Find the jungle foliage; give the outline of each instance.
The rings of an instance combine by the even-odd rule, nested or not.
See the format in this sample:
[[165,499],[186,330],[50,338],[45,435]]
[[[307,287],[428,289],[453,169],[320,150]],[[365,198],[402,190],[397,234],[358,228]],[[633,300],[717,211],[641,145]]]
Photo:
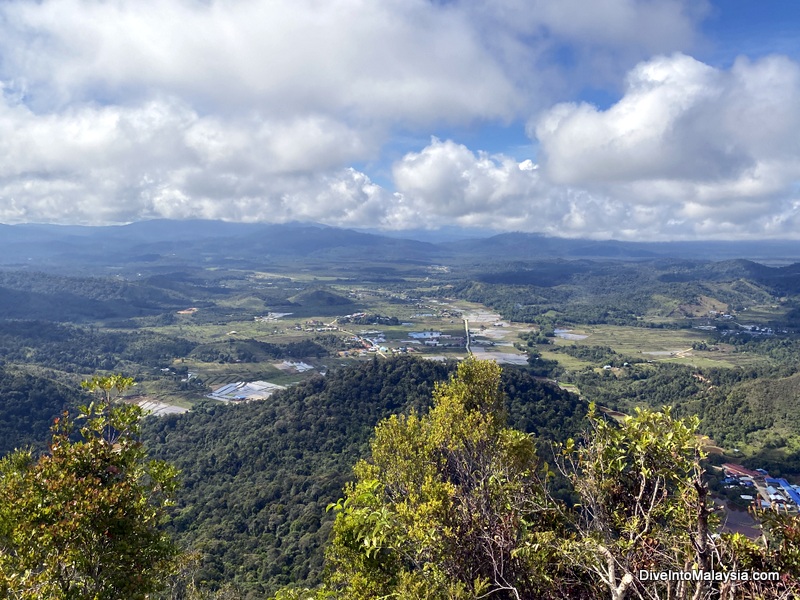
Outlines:
[[164,587],[179,550],[159,527],[176,486],[176,470],[162,461],[150,461],[138,437],[141,409],[136,405],[113,403],[113,395],[132,385],[132,380],[118,375],[91,379],[85,387],[100,394],[96,400],[82,407],[76,419],[66,414],[54,426],[49,451],[37,459],[31,451],[19,450],[0,459],[0,596],[23,600],[97,600],[142,599]]
[[[504,425],[499,367],[467,359],[448,383],[435,387],[433,407],[425,413],[396,414],[378,424],[372,437],[370,457],[355,465],[356,481],[345,488],[344,497],[330,506],[337,515],[327,556],[329,567],[323,586],[316,590],[284,589],[274,597],[278,600],[399,598],[403,599],[448,600],[489,597],[507,600],[526,598],[668,598],[683,599],[796,597],[800,592],[800,540],[796,533],[800,516],[764,515],[766,543],[751,541],[738,534],[720,534],[700,462],[704,457],[697,435],[698,419],[675,420],[669,411],[641,410],[617,423],[605,420],[591,409],[588,416],[591,428],[582,441],[567,440],[560,448],[556,468],[569,479],[581,502],[568,506],[550,496],[547,483],[550,470],[542,467],[530,435]],[[696,571],[704,576],[679,582],[648,577],[649,573]],[[739,570],[780,572],[781,579],[769,582],[738,578]]]
[[[376,360],[329,372],[326,376],[313,378],[272,396],[269,401],[238,406],[207,405],[185,415],[148,419],[142,429],[150,454],[176,465],[183,475],[169,529],[183,545],[204,555],[196,577],[214,587],[233,581],[244,598],[260,598],[287,583],[315,584],[320,581],[324,564],[323,547],[330,535],[334,514],[325,511],[328,504],[336,501],[351,475],[353,465],[368,452],[370,435],[378,422],[392,414],[427,410],[436,381],[446,380],[454,365],[400,357],[389,360]],[[509,369],[503,376],[503,388],[509,400],[505,410],[520,429],[563,441],[583,429],[585,408],[576,396],[537,380],[523,370]]]
[[85,396],[70,386],[56,382],[49,378],[18,368],[0,368],[0,398],[0,457],[16,449],[30,449],[36,454],[43,452],[46,448],[49,431],[55,419],[65,411],[73,411],[85,400]]

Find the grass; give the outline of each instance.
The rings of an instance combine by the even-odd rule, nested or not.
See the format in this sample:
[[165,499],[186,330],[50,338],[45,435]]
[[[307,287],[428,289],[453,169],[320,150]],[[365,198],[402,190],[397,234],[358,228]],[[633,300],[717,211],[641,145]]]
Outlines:
[[689,355],[685,356],[662,358],[659,362],[679,364],[691,366],[698,368],[731,368],[735,365],[723,360],[717,360],[695,355]]
[[177,390],[173,382],[162,380],[147,380],[145,381],[137,381],[131,397],[133,399],[139,399],[139,396],[152,400],[184,408],[192,408],[195,403],[203,399],[201,395],[195,392],[184,392]]
[[582,370],[586,368],[591,368],[595,366],[591,363],[583,361],[579,359],[563,353],[541,350],[540,354],[543,359],[559,361],[558,362],[560,366],[568,370],[573,371]]
[[[746,367],[762,363],[769,360],[759,355],[734,352],[732,346],[719,343],[717,351],[692,350],[692,345],[697,342],[708,341],[707,332],[691,329],[676,329],[644,328],[608,325],[597,325],[574,329],[573,332],[588,335],[584,340],[566,340],[559,338],[553,339],[556,346],[570,345],[607,346],[619,354],[660,362],[668,362],[689,365],[701,368],[728,368],[737,366]],[[581,369],[592,365],[565,355],[544,351],[543,357],[558,360],[561,365],[570,370]]]
[[560,388],[580,396],[580,391],[577,385],[569,383],[565,383],[558,381],[558,385]]
[[573,344],[595,346],[608,346],[620,354],[636,355],[648,352],[658,352],[681,351],[691,348],[693,343],[706,340],[707,335],[701,331],[686,329],[657,329],[633,327],[606,325],[597,325],[575,330],[575,333],[581,333],[589,336],[585,339],[575,341],[556,338],[555,343],[559,345],[568,345]]
[[739,312],[737,316],[739,320],[747,322],[762,323],[761,324],[783,320],[789,309],[782,305],[760,305],[748,307],[746,310]]

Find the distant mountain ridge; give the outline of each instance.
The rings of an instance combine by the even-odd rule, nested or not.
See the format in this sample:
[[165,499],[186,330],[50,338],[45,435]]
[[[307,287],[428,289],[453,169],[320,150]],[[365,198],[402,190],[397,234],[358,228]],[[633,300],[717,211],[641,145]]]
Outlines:
[[[475,232],[465,232],[466,239],[434,243],[419,240],[420,232],[415,232],[416,239],[362,232],[310,223],[262,224],[199,220],[150,220],[119,226],[65,226],[36,224],[0,225],[0,266],[23,267],[32,263],[44,268],[107,266],[134,263],[200,264],[248,267],[271,260],[361,261],[416,262],[420,264],[457,263],[463,261],[510,260],[535,260],[543,258],[641,260],[668,258],[715,260],[746,259],[773,264],[786,264],[800,260],[800,242],[788,240],[743,241],[633,242],[559,238],[530,233],[504,233],[476,239]],[[457,234],[450,228],[444,237],[452,240]]]
[[173,265],[198,264],[251,267],[273,258],[284,259],[411,260],[426,260],[440,252],[435,245],[423,242],[384,237],[321,225],[300,223],[276,224],[251,224],[196,220],[188,221],[151,220],[120,226],[93,227],[41,225],[0,225],[0,265],[19,268],[34,263],[39,268],[110,266],[139,262],[146,263],[161,261]]

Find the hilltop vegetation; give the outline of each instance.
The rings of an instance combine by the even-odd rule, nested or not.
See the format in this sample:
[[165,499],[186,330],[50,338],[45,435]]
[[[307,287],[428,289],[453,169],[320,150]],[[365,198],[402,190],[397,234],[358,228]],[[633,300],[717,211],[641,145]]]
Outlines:
[[493,265],[491,270],[474,269],[469,279],[454,283],[453,293],[460,297],[489,305],[508,319],[551,326],[555,323],[632,325],[651,326],[655,323],[668,324],[664,319],[684,320],[688,318],[707,316],[709,308],[716,306],[726,311],[738,311],[748,306],[776,303],[787,294],[796,294],[800,289],[800,279],[795,266],[772,268],[743,260],[712,263],[697,261],[656,260],[637,262],[559,261],[517,262],[505,265]]
[[[23,450],[0,460],[0,592],[24,599],[142,598],[162,590],[174,597],[212,597],[216,586],[225,585],[218,598],[262,598],[283,583],[275,599],[370,599],[386,595],[433,600],[458,600],[488,595],[509,600],[520,598],[670,597],[712,599],[734,592],[737,598],[795,597],[800,591],[798,516],[762,513],[766,544],[736,534],[719,534],[700,461],[704,455],[697,433],[698,419],[674,420],[669,412],[641,411],[619,423],[605,420],[569,394],[513,369],[502,374],[496,363],[468,359],[457,366],[406,359],[371,362],[308,381],[266,403],[207,408],[186,415],[146,421],[145,446],[138,440],[140,411],[135,405],[111,403],[112,389],[125,390],[133,381],[119,376],[94,378],[87,387],[104,392],[97,402],[82,408],[78,438],[69,418],[56,425],[49,451],[38,459]],[[781,573],[777,580],[701,578],[673,590],[669,582],[641,576],[643,572],[678,571],[689,567],[706,574],[756,571]],[[169,529],[202,560],[198,571],[176,556],[177,548],[157,526],[173,493],[178,501]],[[546,464],[543,449],[551,450],[569,502],[554,495],[552,466]],[[146,459],[165,450],[183,464],[184,485],[177,485],[175,469],[164,461]],[[510,426],[506,417],[530,419],[531,433]],[[346,483],[355,460],[355,482]],[[572,438],[590,426],[580,443]]]
[[101,278],[69,277],[39,273],[8,271],[0,271],[0,319],[40,319],[52,321],[94,321],[101,319],[138,317],[157,314],[171,308],[178,309],[183,302],[181,298],[165,290],[121,279],[105,277]]
[[[765,518],[764,526],[771,545],[752,542],[740,535],[718,534],[700,460],[704,456],[696,435],[697,419],[675,421],[668,412],[640,411],[618,423],[605,421],[589,409],[592,430],[580,444],[570,439],[560,449],[557,461],[581,502],[571,506],[551,497],[531,438],[503,422],[499,367],[470,359],[459,365],[456,375],[435,389],[432,409],[421,414],[393,415],[375,428],[369,457],[355,465],[356,481],[346,487],[344,496],[333,506],[337,515],[327,556],[330,565],[323,586],[315,591],[292,588],[279,591],[276,599],[363,600],[389,596],[435,600],[493,597],[505,600],[524,598],[602,598],[666,597],[682,599],[795,597],[800,592],[799,545],[796,533],[798,517]],[[715,577],[712,573],[755,568],[782,574],[775,579]],[[647,575],[689,570],[701,573],[701,578],[679,583]]]
[[138,436],[141,409],[135,405],[113,403],[113,393],[122,391],[133,383],[129,378],[113,376],[91,379],[85,387],[100,393],[96,401],[80,408],[76,418],[66,416],[55,424],[47,452],[37,457],[29,450],[19,450],[0,459],[0,596],[23,600],[109,600],[122,598],[141,600],[164,588],[168,576],[173,570],[178,548],[159,527],[175,486],[176,471],[164,462],[148,461]]
[[[142,433],[152,455],[176,465],[182,472],[182,485],[170,529],[185,546],[205,554],[198,578],[216,585],[234,581],[244,598],[258,598],[288,583],[316,584],[320,580],[323,563],[322,549],[329,536],[333,515],[324,509],[338,498],[356,461],[366,453],[373,428],[382,419],[394,413],[427,410],[435,382],[447,379],[454,365],[404,358],[376,360],[331,372],[324,378],[316,377],[274,396],[267,402],[235,406],[207,406],[187,414],[147,420]],[[502,384],[509,397],[508,412],[512,423],[545,439],[563,440],[581,430],[585,408],[575,396],[534,379],[523,371],[508,369]]]

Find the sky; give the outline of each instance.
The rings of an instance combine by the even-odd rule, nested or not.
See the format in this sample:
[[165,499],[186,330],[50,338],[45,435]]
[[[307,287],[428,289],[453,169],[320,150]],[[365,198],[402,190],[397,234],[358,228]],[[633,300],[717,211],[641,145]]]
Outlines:
[[800,239],[800,8],[796,0],[291,0],[4,0],[0,5],[0,222],[105,225],[159,218],[270,222],[310,221],[335,226],[395,231],[446,228],[536,232],[556,236],[629,240],[742,239]]

